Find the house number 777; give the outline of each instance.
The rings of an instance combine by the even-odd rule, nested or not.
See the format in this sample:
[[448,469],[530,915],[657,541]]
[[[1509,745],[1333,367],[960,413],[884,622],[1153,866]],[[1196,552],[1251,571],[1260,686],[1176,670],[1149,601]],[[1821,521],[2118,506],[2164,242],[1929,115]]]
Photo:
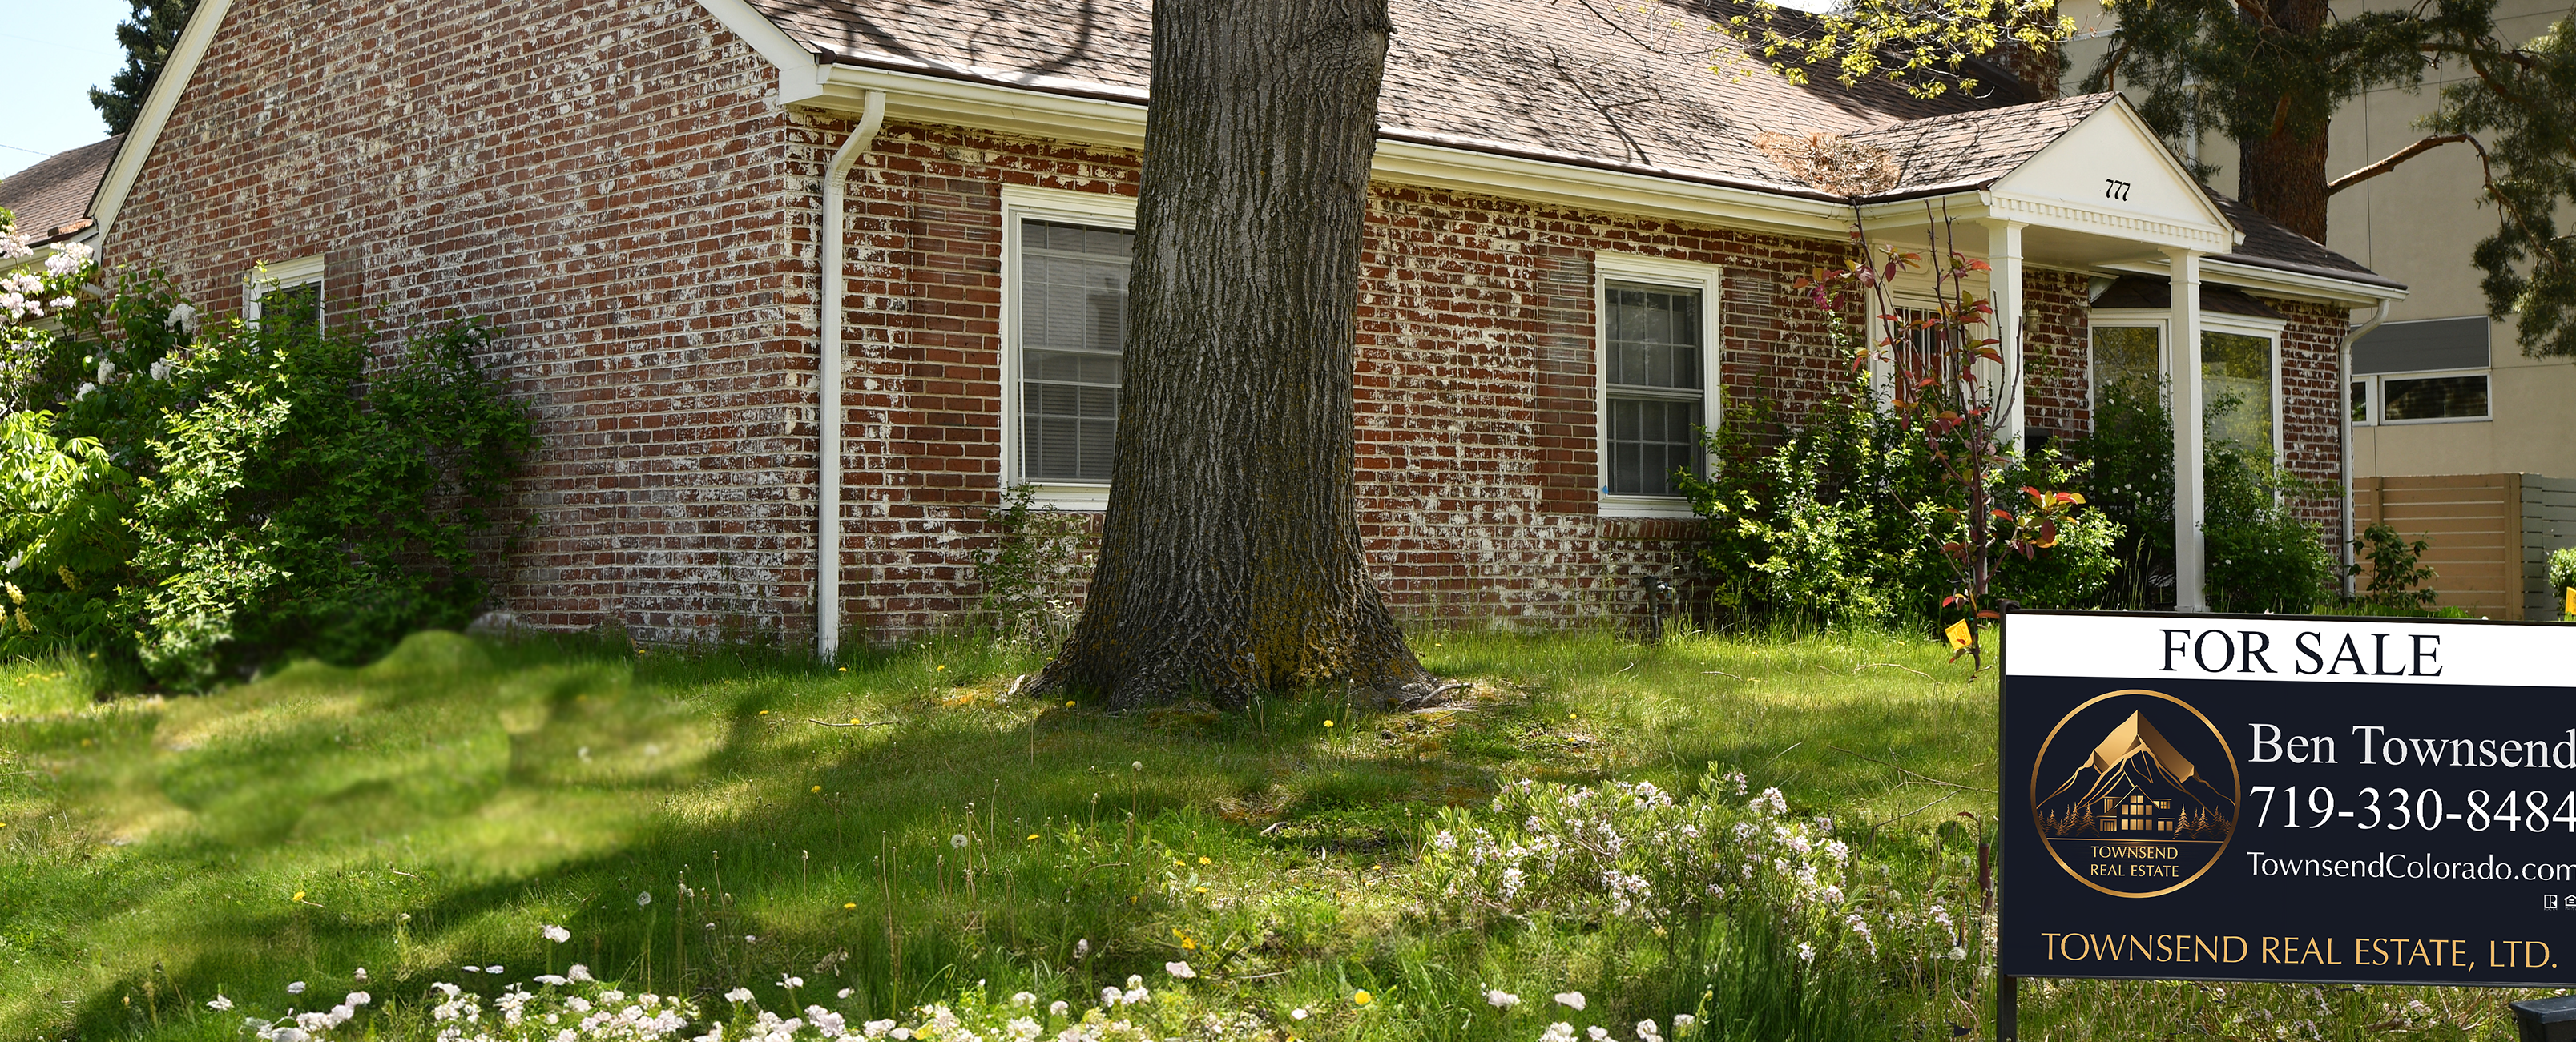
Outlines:
[[2127,202],[2132,185],[2130,182],[2105,178],[2106,186],[2105,197],[2110,199]]

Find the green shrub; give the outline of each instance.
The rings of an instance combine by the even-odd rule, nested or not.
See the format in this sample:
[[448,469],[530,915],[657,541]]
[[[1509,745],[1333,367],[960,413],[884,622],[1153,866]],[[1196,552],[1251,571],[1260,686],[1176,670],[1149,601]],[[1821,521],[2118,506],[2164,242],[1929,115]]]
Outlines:
[[263,322],[203,322],[159,275],[125,275],[110,292],[58,313],[60,330],[22,343],[20,381],[6,390],[20,409],[0,425],[0,472],[24,476],[3,493],[12,512],[0,529],[17,624],[0,640],[0,657],[78,647],[176,688],[195,689],[291,653],[347,664],[373,656],[414,628],[462,625],[486,595],[487,584],[476,572],[474,539],[495,527],[486,506],[500,499],[534,441],[529,418],[480,371],[473,359],[495,336],[489,326],[468,320],[413,333],[387,360],[372,360],[373,329],[326,329],[309,300],[274,296]]
[[[2334,491],[2277,468],[2264,450],[2217,438],[2205,443],[2203,455],[2205,594],[2212,610],[2244,612],[2307,612],[2329,597],[2339,568],[2319,526],[2300,515],[2301,506],[2334,499]],[[2172,478],[2173,428],[2158,382],[2133,378],[2105,387],[2094,413],[2094,433],[2076,442],[2072,453],[2090,465],[2091,480],[2085,486],[2091,501],[2122,527],[2108,551],[2114,566],[2100,604],[2109,608],[2156,609],[2174,606],[2174,487]],[[2204,411],[2213,416],[2230,411],[2237,402],[2223,397],[2208,402]]]
[[[2352,550],[2369,561],[2369,581],[2358,599],[2363,607],[2396,613],[2419,613],[2430,610],[2439,593],[2429,588],[2416,588],[2437,576],[2434,569],[2420,564],[2421,555],[2429,548],[2429,542],[2421,539],[2409,542],[2383,520],[2366,528],[2361,539],[2351,540]],[[2363,568],[2357,564],[2349,567],[2350,574],[2362,574]]]
[[[2547,570],[2549,585],[2554,599],[2559,599],[2566,605],[2576,605],[2576,595],[2567,591],[2576,590],[2576,546],[2552,551],[2547,560]],[[2576,611],[2562,611],[2564,621],[2576,621]]]

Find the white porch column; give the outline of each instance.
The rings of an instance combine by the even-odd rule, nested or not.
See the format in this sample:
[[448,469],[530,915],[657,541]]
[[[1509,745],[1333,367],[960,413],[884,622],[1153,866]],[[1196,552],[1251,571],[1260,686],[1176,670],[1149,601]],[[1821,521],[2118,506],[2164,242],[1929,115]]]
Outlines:
[[2175,574],[2177,611],[2206,612],[2203,463],[2204,432],[2201,376],[2200,251],[2168,248],[2171,295],[2170,340],[2163,355],[2175,441],[2173,455],[2174,480]]
[[1995,313],[1991,327],[2003,363],[1996,375],[1995,407],[2001,419],[2002,442],[2018,454],[2024,447],[2025,411],[2023,339],[2025,304],[2022,263],[2022,222],[1987,219],[1981,221],[1989,233],[1990,301]]

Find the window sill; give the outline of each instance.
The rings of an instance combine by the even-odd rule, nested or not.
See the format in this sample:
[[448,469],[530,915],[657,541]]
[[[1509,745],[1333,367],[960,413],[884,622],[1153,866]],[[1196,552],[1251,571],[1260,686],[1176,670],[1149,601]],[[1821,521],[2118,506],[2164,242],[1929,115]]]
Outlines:
[[2374,423],[2358,423],[2353,425],[2358,429],[2366,429],[2376,427],[2399,427],[2427,425],[2492,422],[2492,415],[2473,417],[2448,417],[2381,421]]
[[1105,484],[1038,483],[1029,485],[1032,505],[1040,508],[1079,512],[1105,512],[1109,496],[1109,486]]
[[1687,499],[1678,497],[1638,496],[1618,496],[1605,493],[1599,497],[1597,513],[1604,517],[1691,519],[1697,518]]

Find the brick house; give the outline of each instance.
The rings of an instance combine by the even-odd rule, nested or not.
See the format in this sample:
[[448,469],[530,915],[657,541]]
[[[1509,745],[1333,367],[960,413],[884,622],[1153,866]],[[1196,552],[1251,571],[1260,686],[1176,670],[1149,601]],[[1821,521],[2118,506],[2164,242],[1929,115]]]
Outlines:
[[[500,605],[550,628],[619,624],[649,640],[701,639],[732,625],[786,636],[885,640],[950,624],[976,591],[965,554],[1007,484],[1069,509],[1098,508],[1118,380],[1116,337],[1148,85],[1147,0],[1021,5],[994,0],[659,0],[316,6],[279,0],[203,0],[93,204],[107,262],[164,266],[209,307],[253,305],[268,285],[316,284],[332,316],[486,314],[510,334],[494,366],[537,414],[545,443],[518,495],[536,534],[498,567]],[[1788,279],[1843,258],[1852,206],[1795,180],[1755,144],[1762,133],[1832,132],[1888,151],[1903,179],[1861,206],[1876,237],[1918,243],[1935,217],[1992,264],[2003,323],[2030,328],[2014,422],[2033,436],[2083,434],[2093,387],[2112,371],[2206,372],[2263,403],[2233,436],[2272,438],[2286,465],[2321,482],[2345,479],[2340,382],[2352,311],[2403,296],[2403,288],[2204,192],[2116,96],[2027,97],[2006,77],[1983,99],[1795,84],[1715,50],[1699,27],[1725,10],[1692,0],[1609,17],[1549,0],[1397,0],[1363,265],[1357,386],[1359,497],[1373,569],[1398,612],[1550,625],[1595,613],[1687,562],[1695,528],[1663,474],[1699,462],[1687,431],[1730,399],[1765,398],[1793,415],[1842,371],[1819,316],[1786,290]]]

